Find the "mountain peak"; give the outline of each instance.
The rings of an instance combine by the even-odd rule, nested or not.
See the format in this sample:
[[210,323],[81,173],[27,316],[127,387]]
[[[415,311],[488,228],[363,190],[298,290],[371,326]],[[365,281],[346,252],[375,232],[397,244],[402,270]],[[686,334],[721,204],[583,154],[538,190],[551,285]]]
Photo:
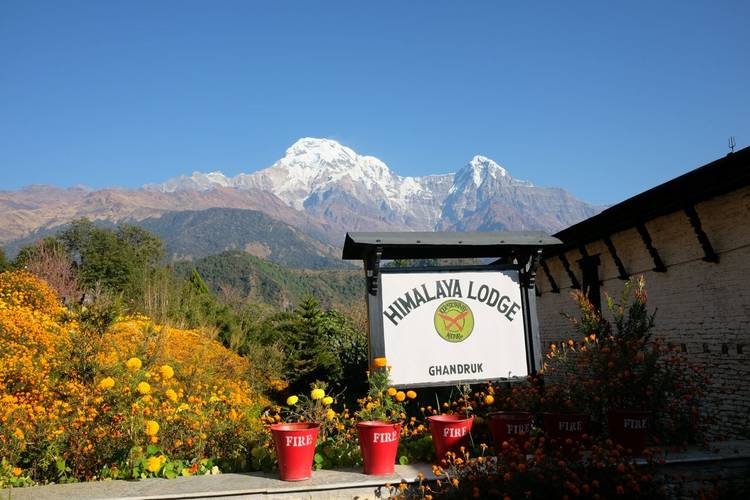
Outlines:
[[468,165],[471,166],[472,170],[479,171],[488,171],[494,174],[493,176],[499,175],[504,177],[509,175],[506,169],[493,160],[481,155],[475,155],[469,163]]
[[298,140],[286,150],[284,158],[293,160],[300,163],[306,163],[311,162],[318,166],[325,163],[350,162],[356,159],[358,155],[351,149],[342,145],[333,139],[304,137]]
[[454,190],[461,186],[467,187],[470,185],[475,188],[480,186],[489,177],[496,179],[502,179],[507,182],[513,181],[507,170],[491,159],[481,155],[475,155],[464,167],[457,172],[456,177],[456,186],[454,186]]

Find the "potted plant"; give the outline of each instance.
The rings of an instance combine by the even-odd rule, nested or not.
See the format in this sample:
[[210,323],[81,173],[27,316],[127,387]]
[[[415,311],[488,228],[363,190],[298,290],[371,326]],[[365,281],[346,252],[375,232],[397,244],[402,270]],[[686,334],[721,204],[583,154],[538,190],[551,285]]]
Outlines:
[[368,374],[369,390],[367,396],[360,401],[361,407],[357,415],[359,419],[357,429],[360,449],[362,456],[365,474],[376,475],[388,475],[394,473],[395,462],[399,444],[404,411],[403,402],[406,398],[406,394],[389,387],[389,370],[386,358],[374,358],[372,369]]
[[644,278],[640,277],[627,282],[618,302],[608,295],[605,302],[612,317],[612,323],[601,316],[582,293],[575,293],[574,297],[581,312],[581,317],[572,319],[574,326],[584,334],[588,347],[586,354],[592,377],[601,382],[594,388],[595,400],[600,403],[601,411],[606,417],[608,431],[613,441],[634,453],[640,453],[645,445],[653,408],[659,405],[658,399],[667,392],[668,378],[664,363],[660,363],[661,351],[652,339],[655,313],[648,313]]
[[570,339],[559,344],[551,344],[544,370],[544,376],[539,399],[543,428],[546,435],[554,441],[569,447],[583,440],[588,434],[591,420],[590,405],[590,378],[587,374],[586,359],[580,355],[581,346]]
[[503,442],[514,441],[521,446],[528,440],[533,422],[533,413],[539,398],[536,386],[528,380],[518,383],[508,383],[506,387],[497,388],[489,386],[487,395],[484,400],[484,404],[491,405],[495,402],[500,409],[488,414],[489,426],[496,449],[500,449]]
[[270,426],[278,461],[280,479],[288,481],[297,481],[309,479],[312,474],[312,467],[319,434],[326,431],[322,427],[331,419],[326,417],[333,411],[330,406],[334,401],[332,397],[325,394],[325,382],[316,382],[311,385],[310,395],[292,395],[287,398],[287,405],[285,420],[292,420],[292,422],[274,424]]
[[461,385],[456,387],[461,395],[459,402],[463,404],[463,408],[457,413],[434,415],[427,417],[433,441],[437,462],[441,461],[448,452],[457,453],[462,446],[467,446],[471,438],[471,430],[474,419],[474,415],[470,415],[472,408],[469,398],[471,391],[470,385]]

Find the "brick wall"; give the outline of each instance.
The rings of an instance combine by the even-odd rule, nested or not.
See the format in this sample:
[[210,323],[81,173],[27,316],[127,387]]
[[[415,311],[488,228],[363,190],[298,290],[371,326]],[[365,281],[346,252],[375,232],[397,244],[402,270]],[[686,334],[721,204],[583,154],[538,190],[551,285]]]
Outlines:
[[[750,186],[703,202],[695,206],[703,228],[720,260],[718,264],[703,261],[704,253],[685,212],[676,212],[648,221],[645,225],[667,269],[664,273],[652,272],[654,264],[637,230],[633,228],[611,235],[611,239],[626,270],[631,276],[643,274],[646,280],[650,306],[658,309],[656,320],[656,334],[668,341],[683,347],[692,361],[703,363],[712,375],[714,400],[720,410],[721,428],[729,437],[750,436],[750,303]],[[560,288],[560,293],[552,293],[549,280],[540,268],[538,275],[538,312],[543,346],[568,337],[573,332],[560,312],[575,313],[570,295],[571,281],[557,256],[545,259],[552,277]],[[618,271],[604,243],[598,240],[585,246],[589,255],[600,255],[599,275],[603,292],[618,296],[624,284],[618,277]],[[583,279],[577,261],[583,256],[575,249],[565,254],[579,282]]]

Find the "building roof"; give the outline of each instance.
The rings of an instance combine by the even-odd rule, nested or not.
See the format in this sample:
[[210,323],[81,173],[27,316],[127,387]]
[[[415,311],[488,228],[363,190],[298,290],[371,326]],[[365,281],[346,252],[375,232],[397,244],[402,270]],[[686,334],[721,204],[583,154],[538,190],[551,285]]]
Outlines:
[[475,258],[490,257],[500,257],[519,250],[531,250],[552,245],[559,245],[561,241],[542,232],[526,231],[509,231],[505,232],[369,232],[347,233],[342,256],[343,259],[362,259],[374,253],[376,247],[382,248],[381,259]]
[[608,208],[596,215],[560,231],[553,235],[563,241],[563,245],[556,248],[550,253],[555,254],[594,241],[653,219],[685,208],[710,198],[750,185],[750,146],[721,158],[632,197]]

